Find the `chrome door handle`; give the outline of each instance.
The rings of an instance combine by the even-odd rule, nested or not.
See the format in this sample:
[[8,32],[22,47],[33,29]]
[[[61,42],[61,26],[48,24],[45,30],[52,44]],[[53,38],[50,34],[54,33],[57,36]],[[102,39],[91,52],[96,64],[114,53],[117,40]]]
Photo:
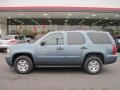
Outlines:
[[64,50],[64,48],[60,47],[58,47],[57,50]]

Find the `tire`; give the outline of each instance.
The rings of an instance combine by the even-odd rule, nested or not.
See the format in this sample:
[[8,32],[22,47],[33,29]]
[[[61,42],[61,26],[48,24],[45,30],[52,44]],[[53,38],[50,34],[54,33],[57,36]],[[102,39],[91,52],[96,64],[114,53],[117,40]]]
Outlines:
[[33,63],[30,57],[28,56],[19,56],[15,59],[14,64],[14,70],[21,74],[26,74],[31,72],[33,68]]
[[102,70],[103,64],[101,58],[100,58],[96,56],[89,56],[86,60],[84,64],[84,70],[89,74],[94,74],[92,75],[96,74],[99,74]]

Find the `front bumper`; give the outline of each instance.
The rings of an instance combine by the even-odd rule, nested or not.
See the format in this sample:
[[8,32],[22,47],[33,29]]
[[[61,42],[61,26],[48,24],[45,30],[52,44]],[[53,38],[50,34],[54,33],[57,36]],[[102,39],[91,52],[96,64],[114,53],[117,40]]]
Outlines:
[[0,45],[0,50],[5,50],[11,45]]
[[6,57],[6,61],[9,66],[13,66],[12,59],[11,55],[6,55],[5,59]]
[[117,55],[109,55],[105,57],[104,64],[111,64],[116,62],[117,60]]

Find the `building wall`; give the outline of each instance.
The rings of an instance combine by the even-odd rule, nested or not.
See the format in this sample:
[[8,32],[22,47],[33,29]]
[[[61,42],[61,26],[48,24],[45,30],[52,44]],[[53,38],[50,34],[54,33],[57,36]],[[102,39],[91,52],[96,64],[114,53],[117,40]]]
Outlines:
[[67,30],[78,30],[76,29],[81,30],[99,30],[97,31],[101,30],[108,31],[112,33],[112,34],[116,32],[117,31],[120,35],[120,26],[107,26],[104,28],[101,26],[93,26],[79,25],[45,25],[43,29],[43,25],[9,25],[8,29],[9,27],[9,34],[13,34],[18,32],[21,33],[25,32],[23,33],[27,32],[25,33],[31,32],[35,32],[33,31],[40,33],[43,31],[48,32],[48,31],[52,31]]

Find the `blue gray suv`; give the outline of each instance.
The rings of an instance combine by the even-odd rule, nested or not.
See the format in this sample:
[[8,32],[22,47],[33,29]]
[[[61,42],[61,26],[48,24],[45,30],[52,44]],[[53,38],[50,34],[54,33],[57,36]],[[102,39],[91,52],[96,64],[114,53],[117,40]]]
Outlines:
[[28,73],[35,67],[83,67],[83,68],[87,73],[92,74],[97,74],[101,72],[103,65],[110,64],[114,63],[117,59],[116,51],[117,53],[117,51],[115,43],[112,37],[109,33],[110,32],[98,31],[85,31],[77,30],[75,31],[58,31],[50,32],[39,39],[32,43],[26,43],[22,44],[14,45],[8,48],[6,58],[7,63],[11,66],[19,73],[23,74]]

